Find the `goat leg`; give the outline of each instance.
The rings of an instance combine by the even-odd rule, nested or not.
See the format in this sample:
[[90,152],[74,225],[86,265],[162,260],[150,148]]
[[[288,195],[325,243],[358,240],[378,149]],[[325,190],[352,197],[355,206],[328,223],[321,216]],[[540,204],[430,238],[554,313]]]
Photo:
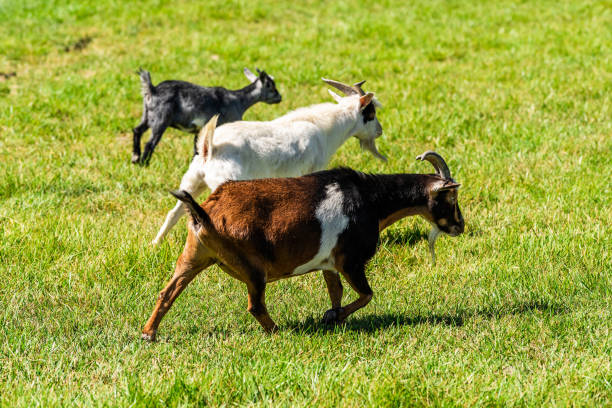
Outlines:
[[141,138],[143,134],[149,127],[145,119],[137,126],[133,130],[133,152],[131,162],[135,164],[139,162],[141,153],[141,148],[140,146],[141,142]]
[[340,322],[339,317],[344,311],[341,307],[341,303],[343,291],[343,287],[338,272],[334,271],[324,270],[323,273],[331,302],[332,308],[325,312],[322,319],[322,323],[328,325],[335,324]]
[[340,309],[339,314],[338,321],[342,322],[349,316],[356,311],[365,306],[372,300],[373,292],[367,281],[365,274],[365,264],[360,264],[349,267],[345,265],[341,272],[353,290],[358,293],[359,298]]
[[251,282],[247,282],[248,294],[248,307],[247,309],[255,318],[259,322],[266,332],[270,333],[278,331],[278,327],[274,322],[269,315],[265,303],[265,291],[266,283],[262,281]]
[[200,271],[214,263],[212,258],[198,259],[192,255],[199,255],[195,253],[183,253],[177,261],[174,275],[163,290],[159,294],[156,305],[151,316],[145,325],[142,331],[142,339],[150,341],[155,341],[159,324],[172,305],[174,301]]
[[151,157],[156,147],[159,143],[163,134],[168,127],[168,123],[164,122],[153,125],[151,128],[151,137],[145,145],[144,150],[139,162],[142,165],[148,165]]

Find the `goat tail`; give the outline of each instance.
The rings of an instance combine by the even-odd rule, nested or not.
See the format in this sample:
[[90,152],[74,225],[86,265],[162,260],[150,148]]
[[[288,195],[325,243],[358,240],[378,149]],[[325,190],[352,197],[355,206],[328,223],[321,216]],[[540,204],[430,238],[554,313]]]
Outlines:
[[155,88],[152,83],[150,73],[140,67],[137,73],[140,77],[141,85],[141,92],[144,99],[148,102],[152,96],[155,92]]
[[211,223],[210,219],[208,215],[204,210],[194,199],[187,191],[183,190],[178,190],[174,191],[169,191],[173,196],[184,203],[192,219],[194,226],[198,229],[204,226],[209,226]]
[[213,154],[213,138],[219,116],[219,113],[211,118],[201,130],[198,136],[197,145],[197,152],[204,160],[209,161]]

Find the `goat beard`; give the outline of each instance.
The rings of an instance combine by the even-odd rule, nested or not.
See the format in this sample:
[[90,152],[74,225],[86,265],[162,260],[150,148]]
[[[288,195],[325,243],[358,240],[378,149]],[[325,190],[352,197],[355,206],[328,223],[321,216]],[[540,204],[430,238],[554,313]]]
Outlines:
[[360,139],[360,147],[364,150],[366,150],[373,154],[375,157],[385,162],[387,162],[387,158],[379,152],[373,139],[369,140],[364,140]]
[[436,240],[441,233],[442,231],[435,225],[434,224],[431,230],[428,235],[428,238],[429,248],[432,258],[432,262],[434,266],[436,264],[435,249],[435,244]]

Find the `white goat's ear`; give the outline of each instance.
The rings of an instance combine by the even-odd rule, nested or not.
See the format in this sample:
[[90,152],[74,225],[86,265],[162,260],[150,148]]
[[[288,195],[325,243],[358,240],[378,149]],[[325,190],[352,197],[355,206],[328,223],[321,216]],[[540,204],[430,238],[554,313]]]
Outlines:
[[206,123],[205,128],[207,133],[210,132],[214,132],[214,129],[215,131],[219,116],[219,114],[216,114]]
[[200,156],[208,160],[212,157],[213,153],[213,145],[212,143],[214,134],[219,116],[218,114],[212,117],[200,131],[197,141],[197,151]]
[[328,89],[328,91],[329,93],[336,102],[340,103],[340,102],[342,99],[342,97],[336,93],[331,90]]
[[247,79],[251,82],[255,82],[258,78],[255,74],[252,73],[249,69],[245,67],[243,71],[243,72]]
[[374,96],[374,94],[372,93],[368,93],[360,97],[360,109],[364,109],[366,106],[370,104]]

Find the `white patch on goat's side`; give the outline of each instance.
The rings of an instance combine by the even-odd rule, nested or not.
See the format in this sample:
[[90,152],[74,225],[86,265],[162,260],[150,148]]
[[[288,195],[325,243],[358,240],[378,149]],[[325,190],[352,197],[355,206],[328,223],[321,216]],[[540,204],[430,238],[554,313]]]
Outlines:
[[292,273],[292,275],[300,275],[317,269],[335,270],[335,267],[331,252],[337,244],[339,235],[345,230],[348,224],[348,218],[343,212],[343,208],[344,196],[337,182],[326,186],[326,196],[319,204],[315,211],[315,215],[321,226],[321,234],[319,251],[310,261],[297,267]]

